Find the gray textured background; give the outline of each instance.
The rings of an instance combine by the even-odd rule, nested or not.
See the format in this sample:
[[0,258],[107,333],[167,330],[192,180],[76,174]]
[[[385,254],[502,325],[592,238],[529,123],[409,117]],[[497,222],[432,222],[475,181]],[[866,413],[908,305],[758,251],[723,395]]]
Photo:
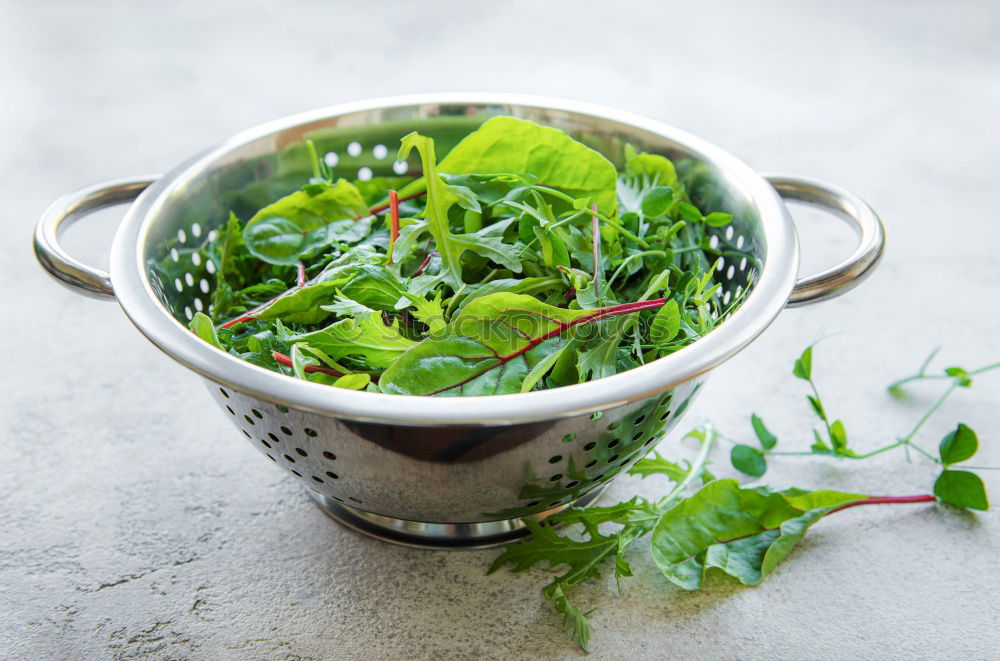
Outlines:
[[[789,311],[752,347],[718,370],[689,419],[710,418],[731,435],[746,435],[750,411],[761,412],[790,447],[805,442],[810,419],[788,371],[798,349],[823,334],[815,366],[830,407],[844,417],[859,447],[871,447],[906,430],[934,392],[925,388],[911,405],[891,403],[881,386],[915,368],[930,349],[942,344],[945,362],[974,365],[1000,359],[996,204],[1000,99],[1000,12],[996,3],[635,3],[31,2],[0,3],[0,185],[5,233],[0,270],[4,306],[0,450],[0,658],[572,658],[579,655],[538,591],[547,573],[483,575],[494,552],[419,552],[368,540],[330,523],[294,483],[249,448],[206,396],[200,381],[164,357],[132,329],[117,307],[78,297],[47,280],[28,251],[31,226],[49,201],[66,191],[102,178],[162,170],[232,132],[287,113],[338,102],[399,93],[451,90],[510,91],[568,97],[608,104],[673,123],[727,148],[761,170],[789,171],[832,180],[866,197],[885,218],[892,247],[879,272],[861,288],[835,302]],[[577,602],[596,611],[595,658],[984,658],[997,654],[1000,524],[995,513],[964,516],[937,506],[853,510],[821,523],[773,576],[755,590],[712,579],[702,593],[684,594],[670,587],[641,552],[634,555],[636,575],[617,596],[612,580],[580,588]],[[789,459],[774,466],[769,483],[907,494],[928,490],[932,468],[891,455],[859,465]],[[998,375],[952,401],[922,437],[930,446],[959,419],[977,428],[986,447],[976,462],[1000,465]],[[849,234],[811,216],[803,220],[804,269],[831,263],[850,248]],[[67,240],[81,256],[104,263],[114,214],[73,231]],[[656,494],[664,484],[625,480],[611,495]]]

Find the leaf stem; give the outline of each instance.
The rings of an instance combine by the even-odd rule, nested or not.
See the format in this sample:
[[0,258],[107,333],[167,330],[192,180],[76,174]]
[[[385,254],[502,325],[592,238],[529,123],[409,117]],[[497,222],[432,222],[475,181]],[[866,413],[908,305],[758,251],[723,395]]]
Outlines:
[[592,215],[592,238],[594,271],[594,286],[595,296],[600,296],[600,291],[601,259],[601,252],[599,224],[599,220],[596,214],[597,210],[597,205],[595,203],[591,208],[595,215]]
[[707,462],[707,458],[717,438],[717,433],[711,424],[703,425],[704,433],[704,439],[701,444],[700,451],[691,464],[685,477],[675,485],[673,489],[656,504],[657,509],[666,509],[671,502],[681,496],[691,483],[701,472]]
[[[913,429],[904,437],[900,440],[905,443],[909,444],[912,439],[928,420],[938,409],[951,394],[959,387],[957,383],[952,383],[945,391],[931,406],[918,421]],[[917,446],[912,446],[922,452]]]
[[390,215],[390,238],[387,250],[388,263],[393,264],[393,251],[395,243],[398,239],[400,227],[399,204],[398,192],[394,190],[390,190],[388,194],[389,195]]
[[[370,208],[368,213],[371,215],[376,215],[390,209],[391,207],[391,197],[390,200]],[[426,194],[426,190],[418,193],[401,198],[398,199],[398,202],[404,202],[419,198]]]
[[929,494],[922,494],[924,495],[907,496],[870,497],[862,500],[847,503],[834,508],[826,516],[831,514],[858,506],[884,504],[906,504],[932,502],[936,502],[937,498],[933,495]]

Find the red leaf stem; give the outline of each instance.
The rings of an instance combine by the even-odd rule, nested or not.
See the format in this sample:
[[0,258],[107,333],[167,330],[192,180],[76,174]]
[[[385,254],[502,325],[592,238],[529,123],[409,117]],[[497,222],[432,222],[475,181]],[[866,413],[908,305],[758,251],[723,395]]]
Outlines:
[[568,322],[558,322],[547,317],[543,317],[556,323],[557,327],[551,331],[535,338],[530,338],[524,347],[508,355],[495,354],[484,358],[495,358],[501,362],[494,364],[487,364],[483,370],[459,382],[440,389],[428,394],[435,395],[453,388],[460,387],[499,365],[503,365],[524,354],[548,339],[560,335],[572,327],[639,311],[657,309],[663,306],[667,299],[663,298],[654,300],[633,302],[594,310],[591,314]]
[[390,237],[389,246],[387,251],[388,261],[389,265],[393,263],[393,251],[394,245],[398,238],[400,226],[399,205],[398,193],[394,190],[390,190],[389,194],[390,214],[391,218],[390,227]]
[[297,267],[297,280],[296,278],[297,287],[303,287],[306,281],[306,277],[305,266],[303,262],[298,262]]
[[[369,214],[376,215],[385,211],[391,208],[391,199],[392,191],[390,194],[390,201],[370,208],[369,210]],[[424,191],[399,199],[398,202],[403,202],[419,198],[425,195],[427,191]]]
[[[600,243],[599,220],[597,216],[593,214],[592,219],[592,236],[593,252],[595,296],[600,296],[600,274],[601,256]],[[592,211],[597,212],[597,206],[595,203],[592,207]]]
[[[344,374],[334,369],[318,366],[305,366],[304,371],[308,373],[322,373],[337,377],[345,376]],[[284,354],[272,350],[272,355],[276,362],[284,366],[292,367],[293,365],[291,358]]]
[[[306,281],[304,277],[304,265],[300,263],[299,277],[295,286],[277,295],[271,299],[245,313],[241,316],[225,322],[217,326],[218,329],[227,329],[239,323],[243,323],[254,320],[254,315],[291,291],[305,285]],[[390,202],[383,205],[379,205],[369,209],[370,215],[375,215],[391,208],[391,201],[393,197],[398,197],[395,191],[390,191]],[[411,200],[424,196],[425,191],[401,199],[397,199],[396,220],[395,219],[396,233],[398,237],[398,202]],[[254,268],[259,269],[265,262],[261,261]]]
[[870,497],[866,499],[844,504],[832,510],[827,514],[830,514],[854,507],[866,505],[885,504],[900,504],[913,503],[936,502],[936,497],[930,494],[910,496],[901,496],[895,497],[891,496],[881,497]]
[[439,253],[435,252],[429,252],[421,264],[411,277],[415,277],[419,276],[428,265],[434,256],[439,256]]

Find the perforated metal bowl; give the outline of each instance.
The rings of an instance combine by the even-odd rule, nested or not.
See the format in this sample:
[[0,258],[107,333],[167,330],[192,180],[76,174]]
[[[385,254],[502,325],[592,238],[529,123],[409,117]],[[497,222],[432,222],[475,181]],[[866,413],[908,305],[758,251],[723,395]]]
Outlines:
[[[36,230],[35,249],[40,263],[57,279],[78,291],[117,301],[138,328],[168,355],[203,376],[221,409],[256,449],[297,479],[328,514],[354,528],[398,543],[442,547],[470,547],[504,543],[525,533],[521,517],[543,517],[570,504],[590,502],[608,482],[649,451],[678,421],[711,370],[750,343],[786,307],[837,296],[861,281],[879,261],[885,240],[879,219],[863,201],[839,188],[796,177],[762,176],[725,151],[667,125],[614,110],[584,104],[533,97],[456,94],[386,99],[327,108],[271,122],[237,135],[160,176],[138,177],[98,184],[63,197],[47,209]],[[725,303],[749,289],[740,307],[714,331],[683,350],[631,371],[579,385],[523,394],[462,398],[410,397],[341,390],[287,377],[239,360],[200,341],[185,326],[195,311],[208,309],[215,265],[198,249],[233,209],[242,217],[300,186],[312,169],[303,139],[313,139],[337,175],[352,178],[403,172],[409,166],[392,161],[400,137],[416,129],[436,139],[439,155],[490,116],[509,115],[560,128],[621,164],[624,144],[673,158],[696,202],[734,214],[735,221],[711,239],[726,255],[718,273]],[[795,282],[799,258],[794,227],[781,197],[815,204],[852,223],[861,239],[855,252],[834,269]],[[112,246],[110,275],[74,260],[58,243],[59,230],[97,208],[132,201]]]

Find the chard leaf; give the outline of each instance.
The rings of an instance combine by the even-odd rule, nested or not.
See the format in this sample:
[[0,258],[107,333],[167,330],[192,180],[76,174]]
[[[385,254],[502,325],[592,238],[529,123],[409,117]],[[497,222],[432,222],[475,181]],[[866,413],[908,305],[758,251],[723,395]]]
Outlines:
[[370,225],[356,222],[369,216],[368,207],[358,189],[348,181],[341,179],[335,184],[308,184],[301,190],[286,196],[263,208],[252,217],[243,230],[242,237],[248,251],[256,257],[271,264],[292,265],[336,240],[347,242],[357,242],[369,234]]
[[547,305],[530,296],[505,293],[498,293],[475,299],[445,328],[428,336],[389,367],[380,380],[380,388],[387,393],[422,395],[487,395],[519,392],[530,371],[565,342],[567,332],[578,326],[644,309],[654,309],[663,304],[662,299],[595,310],[573,310]]
[[596,151],[578,142],[561,130],[510,117],[496,117],[488,120],[458,143],[440,163],[440,172],[453,174],[490,173],[530,173],[536,177],[539,185],[555,188],[575,198],[589,197],[602,213],[611,216],[617,207],[616,192],[617,172],[613,164]]
[[840,506],[869,499],[864,495],[824,491],[810,492],[799,490],[775,492],[763,487],[744,490],[736,480],[718,480],[708,484],[664,513],[652,531],[651,548],[654,561],[668,579],[683,589],[694,590],[700,587],[705,573],[714,566],[747,585],[757,585],[792,550],[811,525]]

